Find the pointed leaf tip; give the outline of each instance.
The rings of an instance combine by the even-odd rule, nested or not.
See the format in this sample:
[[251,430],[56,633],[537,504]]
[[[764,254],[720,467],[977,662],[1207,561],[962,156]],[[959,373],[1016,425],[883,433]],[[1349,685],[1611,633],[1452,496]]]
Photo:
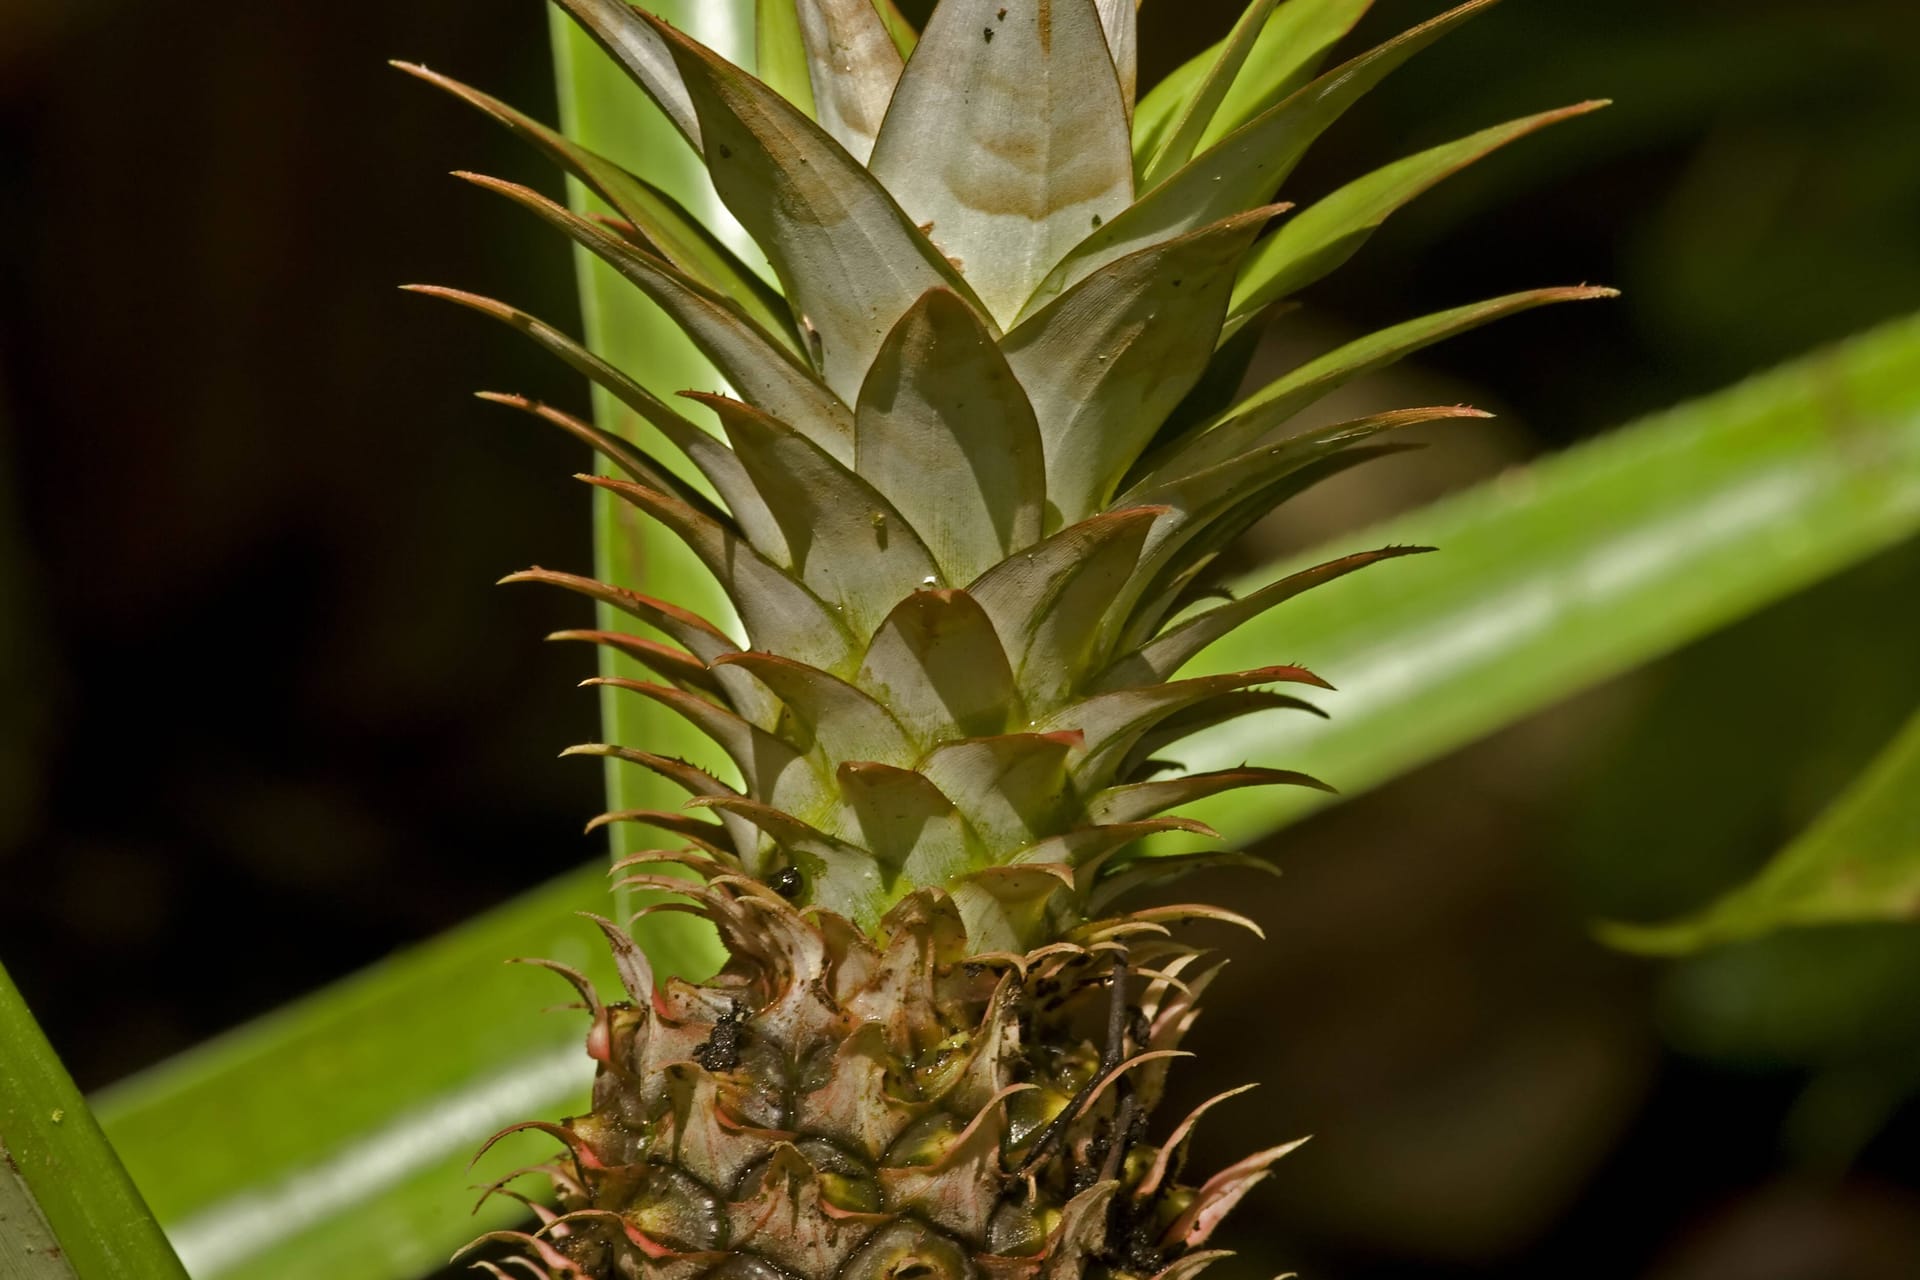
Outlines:
[[1269,303],[1293,294],[1345,263],[1392,213],[1448,178],[1503,147],[1553,124],[1589,113],[1608,104],[1603,100],[1591,100],[1509,121],[1398,160],[1350,182],[1285,223],[1248,255],[1235,290],[1229,334]]

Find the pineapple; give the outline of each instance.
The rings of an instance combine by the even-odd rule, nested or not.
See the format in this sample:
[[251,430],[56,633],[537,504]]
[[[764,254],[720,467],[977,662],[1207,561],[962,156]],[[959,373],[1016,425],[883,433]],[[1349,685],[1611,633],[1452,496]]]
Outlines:
[[624,404],[642,430],[598,427],[541,404],[501,397],[585,439],[620,475],[583,477],[677,535],[726,589],[745,635],[619,585],[535,568],[513,578],[567,587],[633,617],[647,634],[583,633],[636,659],[657,678],[598,680],[683,715],[732,760],[736,782],[634,744],[578,747],[661,775],[690,795],[684,811],[614,813],[683,844],[623,860],[621,882],[712,922],[732,958],[710,981],[658,980],[624,927],[601,919],[626,990],[608,1002],[577,974],[598,1073],[590,1113],[541,1128],[566,1148],[547,1173],[559,1197],[509,1265],[556,1277],[770,1280],[1130,1276],[1185,1280],[1222,1255],[1207,1245],[1222,1217],[1297,1142],[1271,1147],[1205,1179],[1188,1180],[1183,1153],[1204,1105],[1163,1133],[1155,1109],[1216,964],[1173,932],[1191,920],[1250,923],[1214,905],[1122,907],[1131,889],[1243,854],[1159,851],[1148,836],[1216,834],[1171,809],[1233,788],[1324,785],[1300,773],[1257,767],[1190,775],[1155,758],[1168,743],[1239,714],[1312,705],[1272,686],[1326,686],[1301,666],[1179,677],[1211,642],[1305,589],[1418,547],[1366,550],[1222,601],[1207,574],[1224,547],[1285,497],[1390,445],[1372,439],[1404,425],[1477,415],[1463,405],[1417,408],[1301,431],[1292,418],[1337,385],[1439,339],[1527,307],[1604,292],[1580,287],[1511,295],[1401,324],[1241,393],[1261,315],[1344,261],[1399,204],[1489,150],[1593,103],[1518,121],[1388,165],[1296,213],[1272,200],[1310,143],[1388,72],[1487,5],[1475,0],[1317,77],[1320,58],[1366,6],[1363,0],[1257,0],[1222,41],[1136,102],[1133,0],[942,0],[917,34],[885,0],[766,0],[761,63],[807,68],[784,93],[620,0],[561,0],[676,125],[771,268],[777,288],[656,187],[478,91],[410,66],[536,144],[607,202],[609,216],[581,216],[522,186],[473,175],[607,261],[677,322],[732,389],[673,407],[563,333],[506,305],[448,289],[424,289],[517,327]]

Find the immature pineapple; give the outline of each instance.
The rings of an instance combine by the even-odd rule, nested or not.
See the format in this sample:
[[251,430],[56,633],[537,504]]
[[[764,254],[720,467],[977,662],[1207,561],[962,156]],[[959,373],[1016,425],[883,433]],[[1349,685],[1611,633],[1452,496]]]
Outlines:
[[479,177],[602,256],[676,319],[739,397],[689,393],[723,428],[717,438],[560,333],[498,302],[428,289],[515,325],[610,392],[699,473],[692,483],[630,439],[519,401],[592,443],[625,478],[589,477],[682,538],[729,591],[748,646],[681,608],[604,583],[536,569],[514,577],[563,584],[627,612],[660,638],[594,633],[652,669],[660,682],[610,681],[686,716],[733,759],[738,787],[639,745],[579,747],[654,770],[690,792],[689,812],[609,814],[679,835],[689,846],[626,860],[627,879],[716,924],[732,959],[709,983],[659,982],[623,929],[604,921],[631,1003],[603,1004],[582,979],[598,1076],[592,1113],[545,1127],[569,1152],[550,1172],[560,1196],[520,1265],[559,1276],[796,1278],[1190,1276],[1220,1254],[1205,1247],[1220,1218],[1292,1144],[1264,1151],[1194,1186],[1181,1179],[1192,1115],[1154,1145],[1149,1120],[1213,967],[1168,932],[1177,921],[1235,916],[1207,905],[1113,913],[1127,889],[1236,854],[1152,855],[1143,836],[1210,831],[1167,810],[1236,787],[1321,784],[1272,768],[1169,775],[1154,753],[1183,736],[1248,711],[1308,705],[1264,686],[1322,683],[1298,666],[1176,680],[1185,663],[1228,631],[1315,584],[1416,548],[1390,547],[1343,558],[1226,603],[1209,603],[1207,567],[1228,543],[1288,495],[1387,446],[1351,447],[1401,425],[1476,414],[1462,406],[1406,410],[1301,433],[1288,421],[1332,387],[1454,332],[1589,288],[1518,294],[1410,322],[1356,342],[1238,397],[1260,313],[1342,262],[1398,204],[1497,145],[1583,107],[1526,119],[1388,166],[1289,217],[1271,200],[1310,142],[1381,77],[1490,1],[1476,0],[1314,79],[1315,65],[1366,0],[1256,0],[1231,35],[1135,105],[1132,0],[943,0],[918,38],[886,0],[771,0],[760,29],[811,69],[801,106],[650,16],[612,0],[563,0],[703,155],[718,193],[768,257],[778,293],[656,188],[479,93],[413,67],[530,138],[606,200],[618,217],[583,218],[523,187]]

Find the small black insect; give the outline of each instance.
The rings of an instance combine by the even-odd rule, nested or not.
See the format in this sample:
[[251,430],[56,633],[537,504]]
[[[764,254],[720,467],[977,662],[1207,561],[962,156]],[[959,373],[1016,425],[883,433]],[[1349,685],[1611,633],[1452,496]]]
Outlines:
[[730,1071],[739,1067],[746,1031],[744,1024],[748,1014],[744,1006],[737,1000],[732,1003],[730,1010],[716,1021],[708,1038],[694,1050],[692,1056],[699,1065],[709,1071]]
[[791,867],[783,867],[772,874],[769,881],[770,887],[781,896],[790,900],[799,894],[803,886],[803,881],[799,872]]

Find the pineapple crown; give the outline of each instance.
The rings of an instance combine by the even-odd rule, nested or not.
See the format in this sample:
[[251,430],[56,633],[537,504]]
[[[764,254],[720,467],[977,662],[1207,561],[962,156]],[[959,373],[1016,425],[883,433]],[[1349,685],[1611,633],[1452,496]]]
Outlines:
[[764,254],[777,288],[661,189],[493,98],[418,66],[403,68],[454,93],[533,143],[606,202],[608,215],[582,216],[521,185],[462,175],[521,204],[608,263],[680,325],[734,394],[689,393],[678,409],[562,332],[506,304],[447,289],[422,288],[515,326],[631,410],[634,430],[596,426],[519,397],[499,397],[581,437],[624,475],[583,477],[676,534],[720,581],[738,612],[746,643],[677,605],[592,579],[534,568],[508,580],[556,583],[630,615],[656,636],[577,632],[637,659],[657,680],[602,680],[682,714],[732,759],[741,785],[631,745],[574,748],[652,769],[691,793],[687,811],[608,814],[687,839],[721,875],[746,875],[875,930],[890,906],[922,888],[950,894],[975,952],[1025,950],[1099,911],[1128,887],[1237,854],[1149,855],[1142,836],[1211,830],[1167,811],[1230,788],[1323,783],[1266,767],[1162,777],[1157,750],[1202,728],[1257,710],[1313,707],[1271,685],[1327,686],[1297,665],[1177,679],[1214,640],[1306,589],[1416,547],[1387,547],[1338,559],[1220,603],[1205,578],[1220,551],[1282,500],[1353,463],[1402,447],[1376,438],[1410,424],[1484,415],[1463,405],[1414,408],[1298,431],[1294,416],[1339,385],[1449,336],[1536,305],[1609,293],[1584,286],[1512,294],[1394,325],[1242,392],[1261,316],[1346,261],[1393,210],[1474,159],[1597,102],[1530,116],[1394,162],[1299,210],[1273,201],[1312,142],[1385,75],[1493,2],[1473,0],[1317,76],[1324,54],[1367,7],[1366,0],[1255,0],[1228,36],[1136,100],[1134,0],[942,0],[917,36],[887,0],[762,0],[759,79],[622,0],[561,0],[703,156],[714,190]]

